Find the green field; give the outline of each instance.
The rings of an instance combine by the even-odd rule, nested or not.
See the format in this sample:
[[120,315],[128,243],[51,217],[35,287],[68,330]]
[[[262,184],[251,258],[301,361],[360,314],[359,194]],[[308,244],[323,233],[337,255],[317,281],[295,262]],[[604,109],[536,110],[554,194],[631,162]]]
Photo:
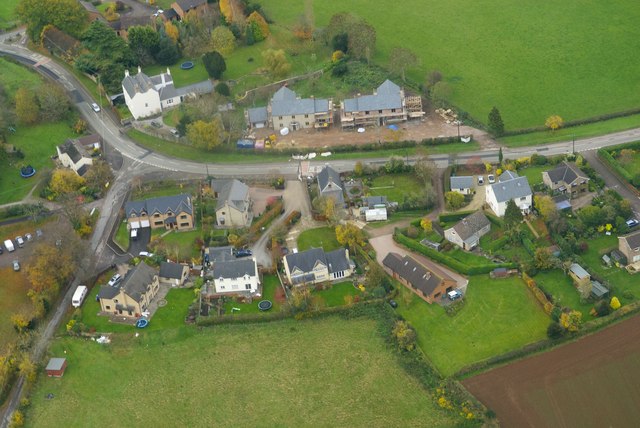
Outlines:
[[[448,316],[442,307],[436,304],[430,305],[412,293],[408,305],[403,297],[398,299],[399,306],[398,311],[417,329],[419,346],[444,376],[449,376],[464,367],[487,358],[513,350],[546,337],[546,329],[550,321],[521,280],[515,276],[507,279],[491,280],[487,275],[471,277],[467,290],[465,306],[454,316]],[[409,292],[404,287],[400,289],[404,294]]]
[[10,266],[0,269],[0,274],[2,277],[0,288],[0,355],[4,350],[7,345],[17,339],[18,335],[14,329],[13,324],[10,320],[13,314],[23,312],[28,313],[32,311],[33,307],[30,300],[27,296],[27,291],[30,286],[24,271],[18,272],[14,272]]
[[[396,358],[376,331],[376,322],[361,318],[348,321],[338,316],[299,322],[292,320],[262,324],[224,325],[201,329],[187,327],[159,332],[141,331],[137,338],[130,334],[113,336],[112,344],[103,346],[91,341],[68,338],[56,339],[50,349],[50,356],[66,356],[69,364],[63,379],[40,377],[32,396],[26,427],[105,427],[126,425],[175,426],[417,426],[450,427],[456,422],[451,415],[440,410],[426,391],[398,365]],[[44,397],[51,392],[55,398],[48,400]]]
[[0,29],[6,29],[12,27],[16,24],[17,17],[15,14],[15,9],[20,0],[2,0],[0,3]]
[[383,175],[375,177],[372,182],[368,192],[372,196],[387,196],[388,201],[402,203],[406,195],[412,191],[420,188],[418,181],[412,174],[395,174],[391,175]]
[[319,227],[321,228],[310,229],[303,232],[299,235],[297,243],[299,251],[304,251],[313,248],[324,248],[325,251],[331,251],[340,248],[341,246],[336,239],[335,230],[331,227]]
[[332,15],[339,12],[350,12],[367,20],[377,29],[377,47],[374,60],[384,65],[388,64],[390,51],[397,46],[410,47],[420,59],[420,66],[409,72],[409,78],[422,83],[428,70],[439,69],[452,89],[451,101],[480,121],[485,121],[492,106],[499,107],[507,129],[544,125],[545,117],[559,113],[566,121],[639,107],[636,94],[640,88],[636,74],[640,61],[640,57],[629,55],[629,50],[640,36],[640,29],[636,24],[640,19],[640,10],[634,0],[620,0],[612,9],[608,3],[569,1],[560,3],[549,0],[522,2],[499,0],[491,2],[477,2],[469,0],[454,2],[407,0],[399,7],[391,7],[381,0],[354,0],[347,3],[337,0],[309,1],[284,0],[276,2],[262,2],[270,18],[283,25],[293,25],[304,12],[306,4],[312,4],[316,27],[325,27]]

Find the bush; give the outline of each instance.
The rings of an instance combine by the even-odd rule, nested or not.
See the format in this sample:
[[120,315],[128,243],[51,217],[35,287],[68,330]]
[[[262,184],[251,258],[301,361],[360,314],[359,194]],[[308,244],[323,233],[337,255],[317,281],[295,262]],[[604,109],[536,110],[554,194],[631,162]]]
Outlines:
[[333,77],[341,77],[347,74],[348,74],[349,70],[347,63],[343,61],[340,61],[333,67],[331,73]]
[[558,339],[564,336],[565,330],[558,322],[553,322],[548,326],[547,331],[547,336],[551,339]]
[[215,87],[215,92],[226,97],[230,96],[231,94],[229,86],[225,83],[223,82],[219,82]]

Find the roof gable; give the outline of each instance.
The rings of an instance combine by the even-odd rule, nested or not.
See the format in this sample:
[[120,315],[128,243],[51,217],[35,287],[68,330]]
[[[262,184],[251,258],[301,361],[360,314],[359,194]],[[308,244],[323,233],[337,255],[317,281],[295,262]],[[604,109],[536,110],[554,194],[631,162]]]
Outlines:
[[[498,203],[506,202],[513,199],[517,199],[522,197],[531,196],[532,192],[526,177],[520,177],[516,175],[516,177],[508,180],[502,180],[490,186],[491,190],[494,194]],[[499,177],[503,178],[504,174]]]
[[359,96],[354,98],[345,99],[343,104],[345,112],[369,111],[376,110],[399,109],[403,108],[402,92],[401,88],[397,85],[389,80],[385,80],[377,89],[375,93],[372,95]]
[[415,289],[420,290],[423,294],[427,296],[431,295],[440,284],[445,280],[450,280],[450,278],[438,275],[428,269],[410,256],[406,255],[403,257],[396,253],[388,253],[383,262],[383,264],[401,277]]
[[235,179],[230,180],[212,180],[211,187],[218,193],[218,197],[216,207],[216,211],[228,205],[235,208],[243,213],[249,209],[249,187],[245,184]]
[[474,181],[472,176],[450,176],[450,185],[451,189],[468,189],[473,188]]
[[476,234],[481,230],[491,224],[487,217],[482,212],[478,211],[468,216],[452,227],[456,233],[463,241],[471,237]]
[[620,235],[619,239],[625,241],[630,248],[634,251],[639,251],[640,249],[640,230],[639,230],[635,232],[627,235],[621,236]]
[[152,198],[141,201],[130,201],[125,204],[125,212],[127,217],[138,216],[144,211],[148,215],[155,213],[165,214],[170,212],[174,215],[183,212],[189,214],[193,214],[193,210],[191,198],[188,194],[181,194],[180,195]]
[[215,263],[213,269],[213,277],[215,278],[234,279],[246,276],[253,277],[257,277],[257,264],[255,258],[245,258],[243,259],[239,259],[220,261]]
[[298,98],[296,93],[283,85],[273,96],[270,103],[272,116],[285,116],[305,114],[325,113],[329,111],[329,103],[328,99],[302,98]]
[[313,271],[316,266],[320,263],[328,267],[325,251],[321,248],[312,248],[308,250],[296,253],[291,253],[285,256],[286,261],[290,272],[293,272],[296,268],[305,273]]
[[185,266],[181,264],[170,262],[163,262],[160,264],[159,277],[163,278],[178,279],[182,279],[183,274]]
[[127,273],[124,278],[120,287],[124,293],[125,293],[138,303],[141,299],[142,295],[146,293],[148,285],[154,282],[155,270],[149,266],[145,262],[141,262]]

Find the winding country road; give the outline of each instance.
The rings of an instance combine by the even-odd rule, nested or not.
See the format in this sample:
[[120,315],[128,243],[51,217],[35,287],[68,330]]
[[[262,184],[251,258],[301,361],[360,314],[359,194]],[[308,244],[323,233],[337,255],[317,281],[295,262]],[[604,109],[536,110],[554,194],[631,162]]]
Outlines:
[[[132,178],[141,175],[150,175],[183,177],[188,176],[200,177],[211,175],[222,177],[244,177],[272,175],[276,172],[289,178],[297,177],[298,161],[236,164],[216,163],[202,163],[168,157],[139,146],[122,134],[120,125],[108,112],[94,113],[89,104],[95,102],[75,77],[63,67],[47,57],[29,50],[19,43],[6,43],[25,30],[20,30],[0,35],[0,56],[9,57],[35,70],[64,87],[69,93],[78,110],[92,128],[102,135],[106,150],[116,150],[124,159],[116,166],[117,174],[104,200],[90,245],[94,259],[88,258],[82,269],[87,275],[80,271],[76,279],[68,289],[34,347],[34,357],[37,361],[43,355],[56,328],[69,306],[74,288],[92,272],[99,271],[113,261],[114,254],[107,250],[108,239],[117,219],[117,212],[128,195]],[[640,128],[612,134],[575,141],[575,152],[591,151],[602,147],[640,140]],[[504,157],[517,158],[534,154],[555,155],[572,152],[572,141],[511,149],[504,148]],[[472,157],[487,162],[498,162],[498,150],[484,150],[450,156],[446,154],[429,156],[440,167],[448,166],[451,162],[464,163]],[[21,376],[13,389],[0,424],[0,428],[8,426],[11,415],[17,407],[23,386],[23,379]],[[331,160],[323,159],[317,164],[328,164],[338,171],[352,171],[357,160]],[[358,160],[375,165],[385,163],[388,158],[364,158]],[[613,177],[605,177],[609,185]],[[640,205],[636,197],[633,206]]]

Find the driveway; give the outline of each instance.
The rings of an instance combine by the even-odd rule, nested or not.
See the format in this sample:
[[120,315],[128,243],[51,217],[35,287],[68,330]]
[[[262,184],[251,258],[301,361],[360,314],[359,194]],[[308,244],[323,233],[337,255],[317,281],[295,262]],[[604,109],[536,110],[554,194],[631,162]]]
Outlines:
[[249,190],[249,194],[253,204],[252,210],[254,217],[261,215],[265,210],[268,203],[269,199],[279,197],[283,195],[284,191],[280,190],[277,190],[272,187],[259,187],[251,186]]
[[460,289],[465,294],[468,282],[467,278],[419,254],[411,252],[404,248],[397,245],[393,239],[393,235],[389,234],[370,239],[369,242],[376,251],[378,263],[382,266],[382,262],[388,253],[393,252],[400,254],[401,256],[410,255],[432,271],[434,273],[438,275],[447,275],[457,282],[457,289]]
[[138,240],[131,240],[130,238],[128,252],[132,257],[138,256],[141,251],[147,251],[147,246],[150,241],[151,235],[151,227],[147,227],[143,228],[138,228]]

